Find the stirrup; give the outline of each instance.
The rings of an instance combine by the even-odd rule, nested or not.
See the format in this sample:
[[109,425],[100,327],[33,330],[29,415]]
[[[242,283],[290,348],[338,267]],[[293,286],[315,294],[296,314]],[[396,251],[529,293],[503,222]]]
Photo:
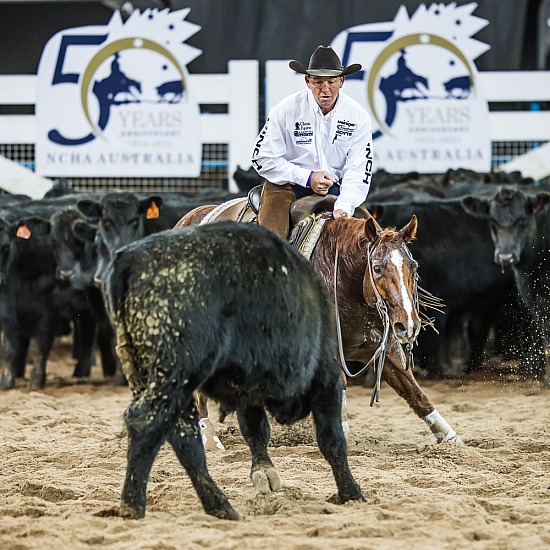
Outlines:
[[260,205],[260,199],[263,188],[263,183],[254,187],[248,192],[247,197],[248,203],[256,215],[258,214]]

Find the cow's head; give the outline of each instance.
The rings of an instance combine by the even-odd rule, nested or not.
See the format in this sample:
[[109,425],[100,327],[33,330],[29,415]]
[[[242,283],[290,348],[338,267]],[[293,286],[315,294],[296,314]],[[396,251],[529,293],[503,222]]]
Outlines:
[[93,234],[97,230],[97,226],[93,226],[82,220],[82,215],[74,208],[69,208],[53,215],[51,219],[51,240],[57,265],[56,272],[56,278],[60,281],[71,284],[74,289],[84,290],[92,286],[97,263],[97,258],[93,238],[82,237],[77,228],[80,222],[86,226],[94,227]]
[[527,194],[515,188],[503,187],[488,199],[480,197],[470,196],[462,198],[462,206],[467,213],[476,217],[487,220],[490,227],[492,240],[495,246],[494,261],[501,266],[517,264],[521,261],[526,251],[533,250],[537,239],[537,226],[536,215],[548,206],[550,202],[550,192],[539,192],[535,194]]
[[100,280],[108,263],[113,256],[115,251],[124,246],[144,237],[146,233],[145,224],[147,220],[159,215],[158,210],[162,203],[162,198],[158,196],[149,196],[143,199],[134,193],[119,191],[105,194],[99,201],[84,199],[77,202],[77,209],[91,222],[97,222],[97,234],[95,238],[97,250],[98,264],[95,277],[96,284],[100,284]]

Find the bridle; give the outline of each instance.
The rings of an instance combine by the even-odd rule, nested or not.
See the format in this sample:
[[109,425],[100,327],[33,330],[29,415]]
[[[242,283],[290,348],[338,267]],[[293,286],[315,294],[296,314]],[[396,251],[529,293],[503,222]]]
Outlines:
[[[351,378],[355,378],[361,375],[378,361],[376,368],[376,380],[371,397],[370,406],[379,401],[380,397],[381,378],[387,350],[387,346],[390,332],[390,320],[387,305],[374,282],[373,261],[374,252],[380,245],[381,240],[378,236],[370,247],[367,257],[367,271],[376,301],[375,305],[384,327],[380,344],[367,364],[357,373],[351,373],[347,367],[345,360],[343,349],[337,294],[337,280],[339,253],[337,248],[335,256],[333,284],[338,347],[340,361],[345,374]],[[412,350],[413,343],[408,343],[404,351],[402,344],[396,339],[397,348],[402,366],[404,370],[415,368]],[[420,301],[418,295],[417,274],[414,285],[413,300],[414,307],[418,312]],[[405,247],[408,257],[412,259],[410,252]]]

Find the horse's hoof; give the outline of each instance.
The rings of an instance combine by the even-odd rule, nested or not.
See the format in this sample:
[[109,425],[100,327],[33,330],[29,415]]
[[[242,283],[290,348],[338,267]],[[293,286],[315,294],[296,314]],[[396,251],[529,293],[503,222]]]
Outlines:
[[[454,435],[449,434],[447,437],[449,437],[444,439],[439,443],[452,444],[463,444],[462,440],[458,434],[454,433]],[[448,436],[451,435],[451,437]]]

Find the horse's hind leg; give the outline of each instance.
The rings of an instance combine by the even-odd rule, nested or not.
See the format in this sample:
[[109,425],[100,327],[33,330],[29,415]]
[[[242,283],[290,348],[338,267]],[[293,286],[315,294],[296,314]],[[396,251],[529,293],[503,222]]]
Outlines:
[[251,471],[251,479],[255,488],[261,493],[265,494],[270,492],[279,490],[281,485],[279,475],[272,462],[267,450],[270,437],[270,426],[265,411],[262,407],[244,407],[237,410],[237,417],[239,424],[240,430],[251,451],[252,458]]
[[240,516],[232,507],[225,495],[212,479],[207,469],[205,452],[199,431],[197,410],[194,403],[191,407],[181,411],[175,424],[168,434],[168,441],[173,448],[180,462],[188,474],[206,513],[213,515],[221,519],[239,520]]
[[146,505],[146,489],[151,468],[158,451],[165,440],[168,424],[164,408],[155,411],[155,400],[134,399],[125,413],[124,418],[128,433],[127,470],[121,500],[121,517],[130,519],[144,518]]
[[341,420],[341,387],[325,387],[312,399],[311,408],[316,428],[317,442],[322,453],[330,465],[337,485],[340,502],[344,503],[349,500],[365,500],[358,485],[354,479],[349,468],[347,456],[347,447]]
[[204,394],[199,391],[194,392],[194,397],[197,405],[199,416],[199,426],[201,433],[202,440],[205,450],[210,451],[224,451],[225,448],[217,435],[214,427],[208,416],[208,399]]
[[418,416],[425,421],[436,438],[439,443],[443,442],[462,443],[461,439],[435,408],[418,384],[411,369],[404,370],[397,358],[391,357],[388,353],[382,374],[384,379],[396,392],[400,396],[406,400],[409,405]]

